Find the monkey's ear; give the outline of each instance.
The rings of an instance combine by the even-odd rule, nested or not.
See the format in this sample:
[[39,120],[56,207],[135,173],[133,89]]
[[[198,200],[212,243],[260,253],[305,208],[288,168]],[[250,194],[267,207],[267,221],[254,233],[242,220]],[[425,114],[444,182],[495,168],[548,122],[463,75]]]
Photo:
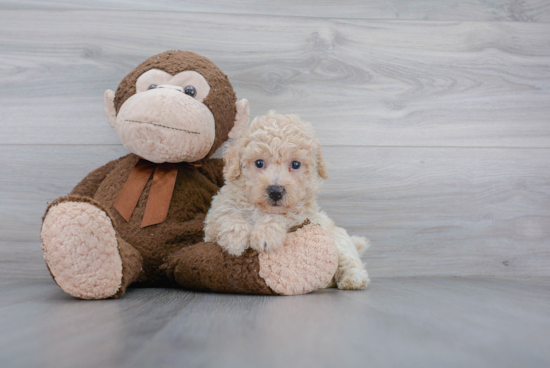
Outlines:
[[232,129],[227,136],[230,138],[238,138],[243,131],[248,127],[250,117],[249,104],[247,99],[242,99],[236,102],[236,111],[237,111],[234,125]]
[[317,163],[318,173],[320,177],[324,179],[328,179],[328,173],[325,161],[324,160],[320,148],[318,152]]
[[115,93],[111,90],[106,90],[104,95],[105,111],[108,118],[108,121],[111,126],[111,127],[115,128],[116,120],[116,110],[114,104]]
[[240,153],[240,145],[235,144],[228,147],[227,151],[223,154],[224,166],[223,171],[225,182],[231,182],[238,178],[241,172]]

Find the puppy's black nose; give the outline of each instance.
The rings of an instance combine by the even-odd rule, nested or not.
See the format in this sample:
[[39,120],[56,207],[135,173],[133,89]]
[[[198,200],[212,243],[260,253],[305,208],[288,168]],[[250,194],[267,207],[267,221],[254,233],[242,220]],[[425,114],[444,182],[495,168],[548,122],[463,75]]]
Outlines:
[[283,186],[279,186],[273,185],[275,186],[268,186],[267,191],[269,198],[275,202],[283,198],[285,192],[285,188]]

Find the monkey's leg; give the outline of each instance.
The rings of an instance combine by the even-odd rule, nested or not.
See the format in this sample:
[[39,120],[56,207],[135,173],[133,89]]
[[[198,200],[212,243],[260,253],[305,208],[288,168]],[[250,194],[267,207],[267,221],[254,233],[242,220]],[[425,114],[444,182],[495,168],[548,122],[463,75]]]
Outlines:
[[68,196],[57,199],[49,206],[44,217],[41,232],[43,254],[49,270],[57,284],[68,294],[83,299],[101,299],[121,296],[132,282],[136,280],[141,270],[142,256],[138,251],[120,237],[115,230],[109,216],[99,203],[91,199],[78,196]]
[[222,247],[215,243],[207,243],[203,242],[182,249],[172,254],[162,267],[167,273],[167,277],[175,284],[186,289],[202,291],[211,291],[225,293],[254,294],[263,294],[272,295],[276,293],[267,286],[265,282],[259,275],[260,264],[257,252],[251,249],[246,250],[241,256],[233,256],[224,251]]
[[222,247],[214,243],[200,243],[180,250],[171,255],[162,268],[166,270],[168,278],[178,285],[187,289],[230,293],[253,294],[297,295],[307,293],[326,286],[334,275],[338,264],[338,253],[333,240],[319,225],[307,225],[287,235],[284,247],[270,252],[260,253],[248,248],[242,256],[232,256],[225,252]]

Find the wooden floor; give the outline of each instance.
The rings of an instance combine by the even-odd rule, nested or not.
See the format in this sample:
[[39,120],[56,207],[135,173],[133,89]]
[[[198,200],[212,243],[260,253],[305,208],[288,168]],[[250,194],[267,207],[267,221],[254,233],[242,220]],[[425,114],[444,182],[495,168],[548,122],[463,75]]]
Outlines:
[[[204,2],[181,0],[0,0],[0,332],[0,367],[224,366],[247,367],[446,366],[469,367],[550,367],[550,2],[543,0],[372,0],[219,0]],[[104,115],[103,92],[115,88],[123,77],[145,58],[169,49],[191,50],[210,58],[228,75],[239,97],[250,100],[252,116],[267,112],[296,113],[316,127],[330,175],[319,196],[321,206],[340,226],[370,238],[373,244],[365,256],[373,283],[367,292],[324,291],[302,297],[274,298],[189,293],[181,290],[132,290],[124,299],[84,303],[64,295],[50,278],[41,256],[39,236],[41,217],[48,202],[68,193],[88,172],[126,153]]]
[[550,281],[491,280],[460,278],[380,278],[365,292],[326,290],[303,296],[292,297],[240,296],[189,292],[167,289],[132,289],[120,300],[82,301],[67,296],[50,281],[4,281],[0,283],[0,367],[239,367],[546,367],[550,366]]

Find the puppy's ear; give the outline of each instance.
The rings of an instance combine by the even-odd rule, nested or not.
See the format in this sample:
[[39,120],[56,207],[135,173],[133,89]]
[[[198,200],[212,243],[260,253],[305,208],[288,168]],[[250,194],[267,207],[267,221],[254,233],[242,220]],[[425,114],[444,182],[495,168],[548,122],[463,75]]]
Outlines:
[[324,179],[328,179],[328,173],[325,161],[324,162],[323,156],[320,149],[319,148],[317,159],[317,163],[318,173],[320,177]]
[[231,182],[238,178],[241,172],[240,153],[240,147],[238,144],[234,144],[227,149],[223,156],[224,164],[223,172],[225,181],[227,182]]

